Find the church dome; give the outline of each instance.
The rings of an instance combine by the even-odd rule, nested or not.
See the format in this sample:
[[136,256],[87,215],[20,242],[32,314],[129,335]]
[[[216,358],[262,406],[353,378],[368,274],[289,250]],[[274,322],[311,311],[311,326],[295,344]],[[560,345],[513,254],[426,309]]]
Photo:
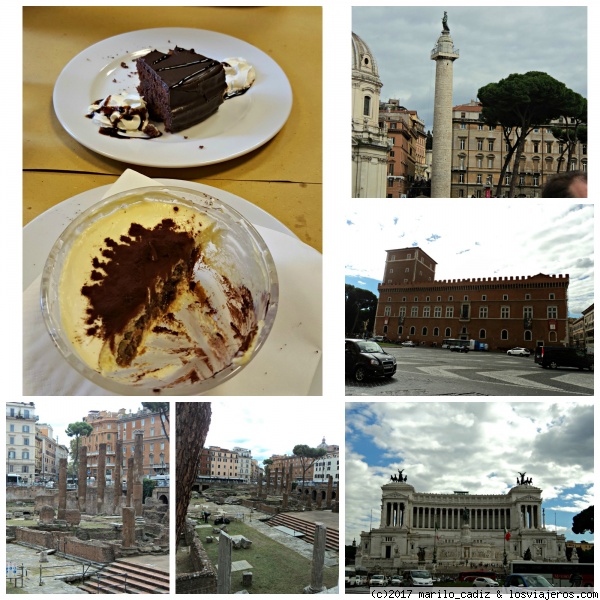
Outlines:
[[352,69],[378,77],[379,77],[378,69],[376,61],[370,49],[363,39],[361,38],[353,32],[352,35]]

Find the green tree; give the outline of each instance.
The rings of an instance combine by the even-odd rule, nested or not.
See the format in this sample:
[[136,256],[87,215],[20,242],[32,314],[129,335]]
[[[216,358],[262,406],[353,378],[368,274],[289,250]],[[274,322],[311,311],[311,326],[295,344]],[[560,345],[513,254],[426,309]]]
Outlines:
[[[489,125],[500,125],[503,130],[503,136],[508,148],[495,194],[500,197],[504,178],[512,162],[513,166],[510,184],[509,197],[513,197],[526,138],[536,126],[545,125],[571,110],[574,92],[565,85],[544,72],[532,71],[524,74],[512,74],[496,83],[490,83],[478,90],[478,97],[482,104],[482,119]],[[511,133],[515,133],[515,138],[511,141]]]
[[[160,414],[161,425],[165,436],[168,442],[169,440],[169,433],[168,429],[170,428],[169,417],[169,402],[141,402],[142,406],[147,409],[153,412]],[[164,425],[166,421],[167,426]]]
[[85,437],[91,434],[94,428],[88,423],[81,421],[69,424],[65,432],[67,436],[75,439],[75,451],[73,463],[73,469],[76,474],[77,472],[77,467],[79,458],[78,454],[79,448],[80,438]]
[[345,329],[348,334],[352,335],[360,331],[364,333],[373,331],[377,306],[377,296],[370,291],[347,284],[345,286]]
[[[562,116],[563,126],[555,126],[551,128],[552,134],[562,145],[562,150],[557,161],[557,173],[561,171],[561,166],[566,162],[565,171],[571,171],[571,160],[576,148],[577,142],[583,143],[587,143],[587,100],[578,93],[570,91],[571,97],[566,111]],[[564,155],[568,155],[565,162]]]
[[153,491],[156,485],[155,481],[149,478],[143,478],[143,502],[147,498],[152,496]]
[[292,453],[300,459],[302,470],[302,488],[304,489],[306,473],[318,458],[324,456],[327,452],[325,448],[314,448],[302,444],[294,446]]
[[592,505],[582,511],[573,517],[573,522],[572,531],[576,534],[582,534],[588,532],[594,534],[594,506]]

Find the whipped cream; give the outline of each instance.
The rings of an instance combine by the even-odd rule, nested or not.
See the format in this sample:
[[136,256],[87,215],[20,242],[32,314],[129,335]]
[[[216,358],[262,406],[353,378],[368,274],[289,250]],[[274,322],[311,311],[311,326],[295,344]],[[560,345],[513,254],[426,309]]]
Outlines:
[[228,58],[222,61],[225,72],[227,88],[225,99],[245,93],[252,85],[256,78],[255,68],[243,58],[238,57],[236,58]]
[[103,99],[98,100],[89,106],[87,116],[100,127],[102,133],[116,137],[154,138],[162,134],[149,121],[149,114],[145,102],[142,97],[135,93],[129,94],[112,94]]

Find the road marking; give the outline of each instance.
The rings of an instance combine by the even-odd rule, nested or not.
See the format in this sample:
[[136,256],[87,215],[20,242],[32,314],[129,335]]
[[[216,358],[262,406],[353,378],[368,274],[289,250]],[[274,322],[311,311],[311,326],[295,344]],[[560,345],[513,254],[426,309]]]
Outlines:
[[581,374],[572,373],[554,377],[551,379],[570,385],[578,386],[593,390],[594,386],[593,377],[583,379]]
[[549,386],[538,382],[528,380],[523,378],[529,374],[522,371],[501,370],[503,371],[485,372],[479,372],[476,374],[501,380],[503,383],[512,385],[529,387],[534,388],[552,390],[565,391],[553,386]]
[[454,373],[450,372],[451,369],[459,370],[460,369],[472,369],[472,367],[460,366],[446,366],[444,367],[435,366],[431,367],[418,367],[419,370],[431,375],[443,377],[447,377],[465,380],[471,380],[470,378],[461,376]]

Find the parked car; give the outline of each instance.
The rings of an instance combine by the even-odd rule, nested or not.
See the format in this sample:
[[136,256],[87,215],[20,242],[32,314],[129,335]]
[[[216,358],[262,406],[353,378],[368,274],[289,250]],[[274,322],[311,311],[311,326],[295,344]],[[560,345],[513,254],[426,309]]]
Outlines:
[[536,348],[534,359],[536,363],[541,365],[544,368],[548,368],[555,369],[559,367],[575,367],[581,370],[585,368],[593,372],[593,366],[594,358],[593,354],[587,353],[585,349],[551,346],[542,346]]
[[378,586],[382,586],[382,587],[386,585],[387,580],[385,576],[380,574],[379,574],[371,576],[369,582],[369,586],[372,587]]
[[514,574],[514,573],[507,576],[504,583],[504,587],[528,587],[541,588],[554,587],[546,578],[541,575],[535,574]]
[[355,585],[358,586],[363,586],[367,585],[368,581],[367,577],[363,575],[356,575],[355,578]]
[[397,576],[393,576],[390,581],[390,585],[393,586],[401,586],[403,583],[403,577],[398,575]]
[[401,343],[401,346],[406,347],[416,347],[417,345],[415,342],[411,341],[406,341]]
[[53,481],[48,481],[45,486],[47,489],[51,489],[55,488],[55,482]]
[[499,587],[498,583],[492,579],[488,577],[476,577],[473,581],[473,587]]
[[531,352],[526,348],[518,347],[510,349],[506,352],[508,354],[506,355],[525,356],[530,356]]
[[361,382],[370,377],[391,377],[395,374],[397,366],[395,357],[385,351],[375,342],[357,339],[345,339],[345,369],[346,375],[351,377],[357,382]]
[[470,349],[466,346],[462,345],[452,345],[454,346],[449,346],[450,351],[455,352],[468,353]]
[[370,340],[367,341],[381,342],[385,341],[385,340],[384,336],[374,336],[368,339]]
[[411,570],[403,572],[403,585],[407,587],[419,587],[423,586],[432,587],[433,585],[433,581],[430,572],[426,570]]

